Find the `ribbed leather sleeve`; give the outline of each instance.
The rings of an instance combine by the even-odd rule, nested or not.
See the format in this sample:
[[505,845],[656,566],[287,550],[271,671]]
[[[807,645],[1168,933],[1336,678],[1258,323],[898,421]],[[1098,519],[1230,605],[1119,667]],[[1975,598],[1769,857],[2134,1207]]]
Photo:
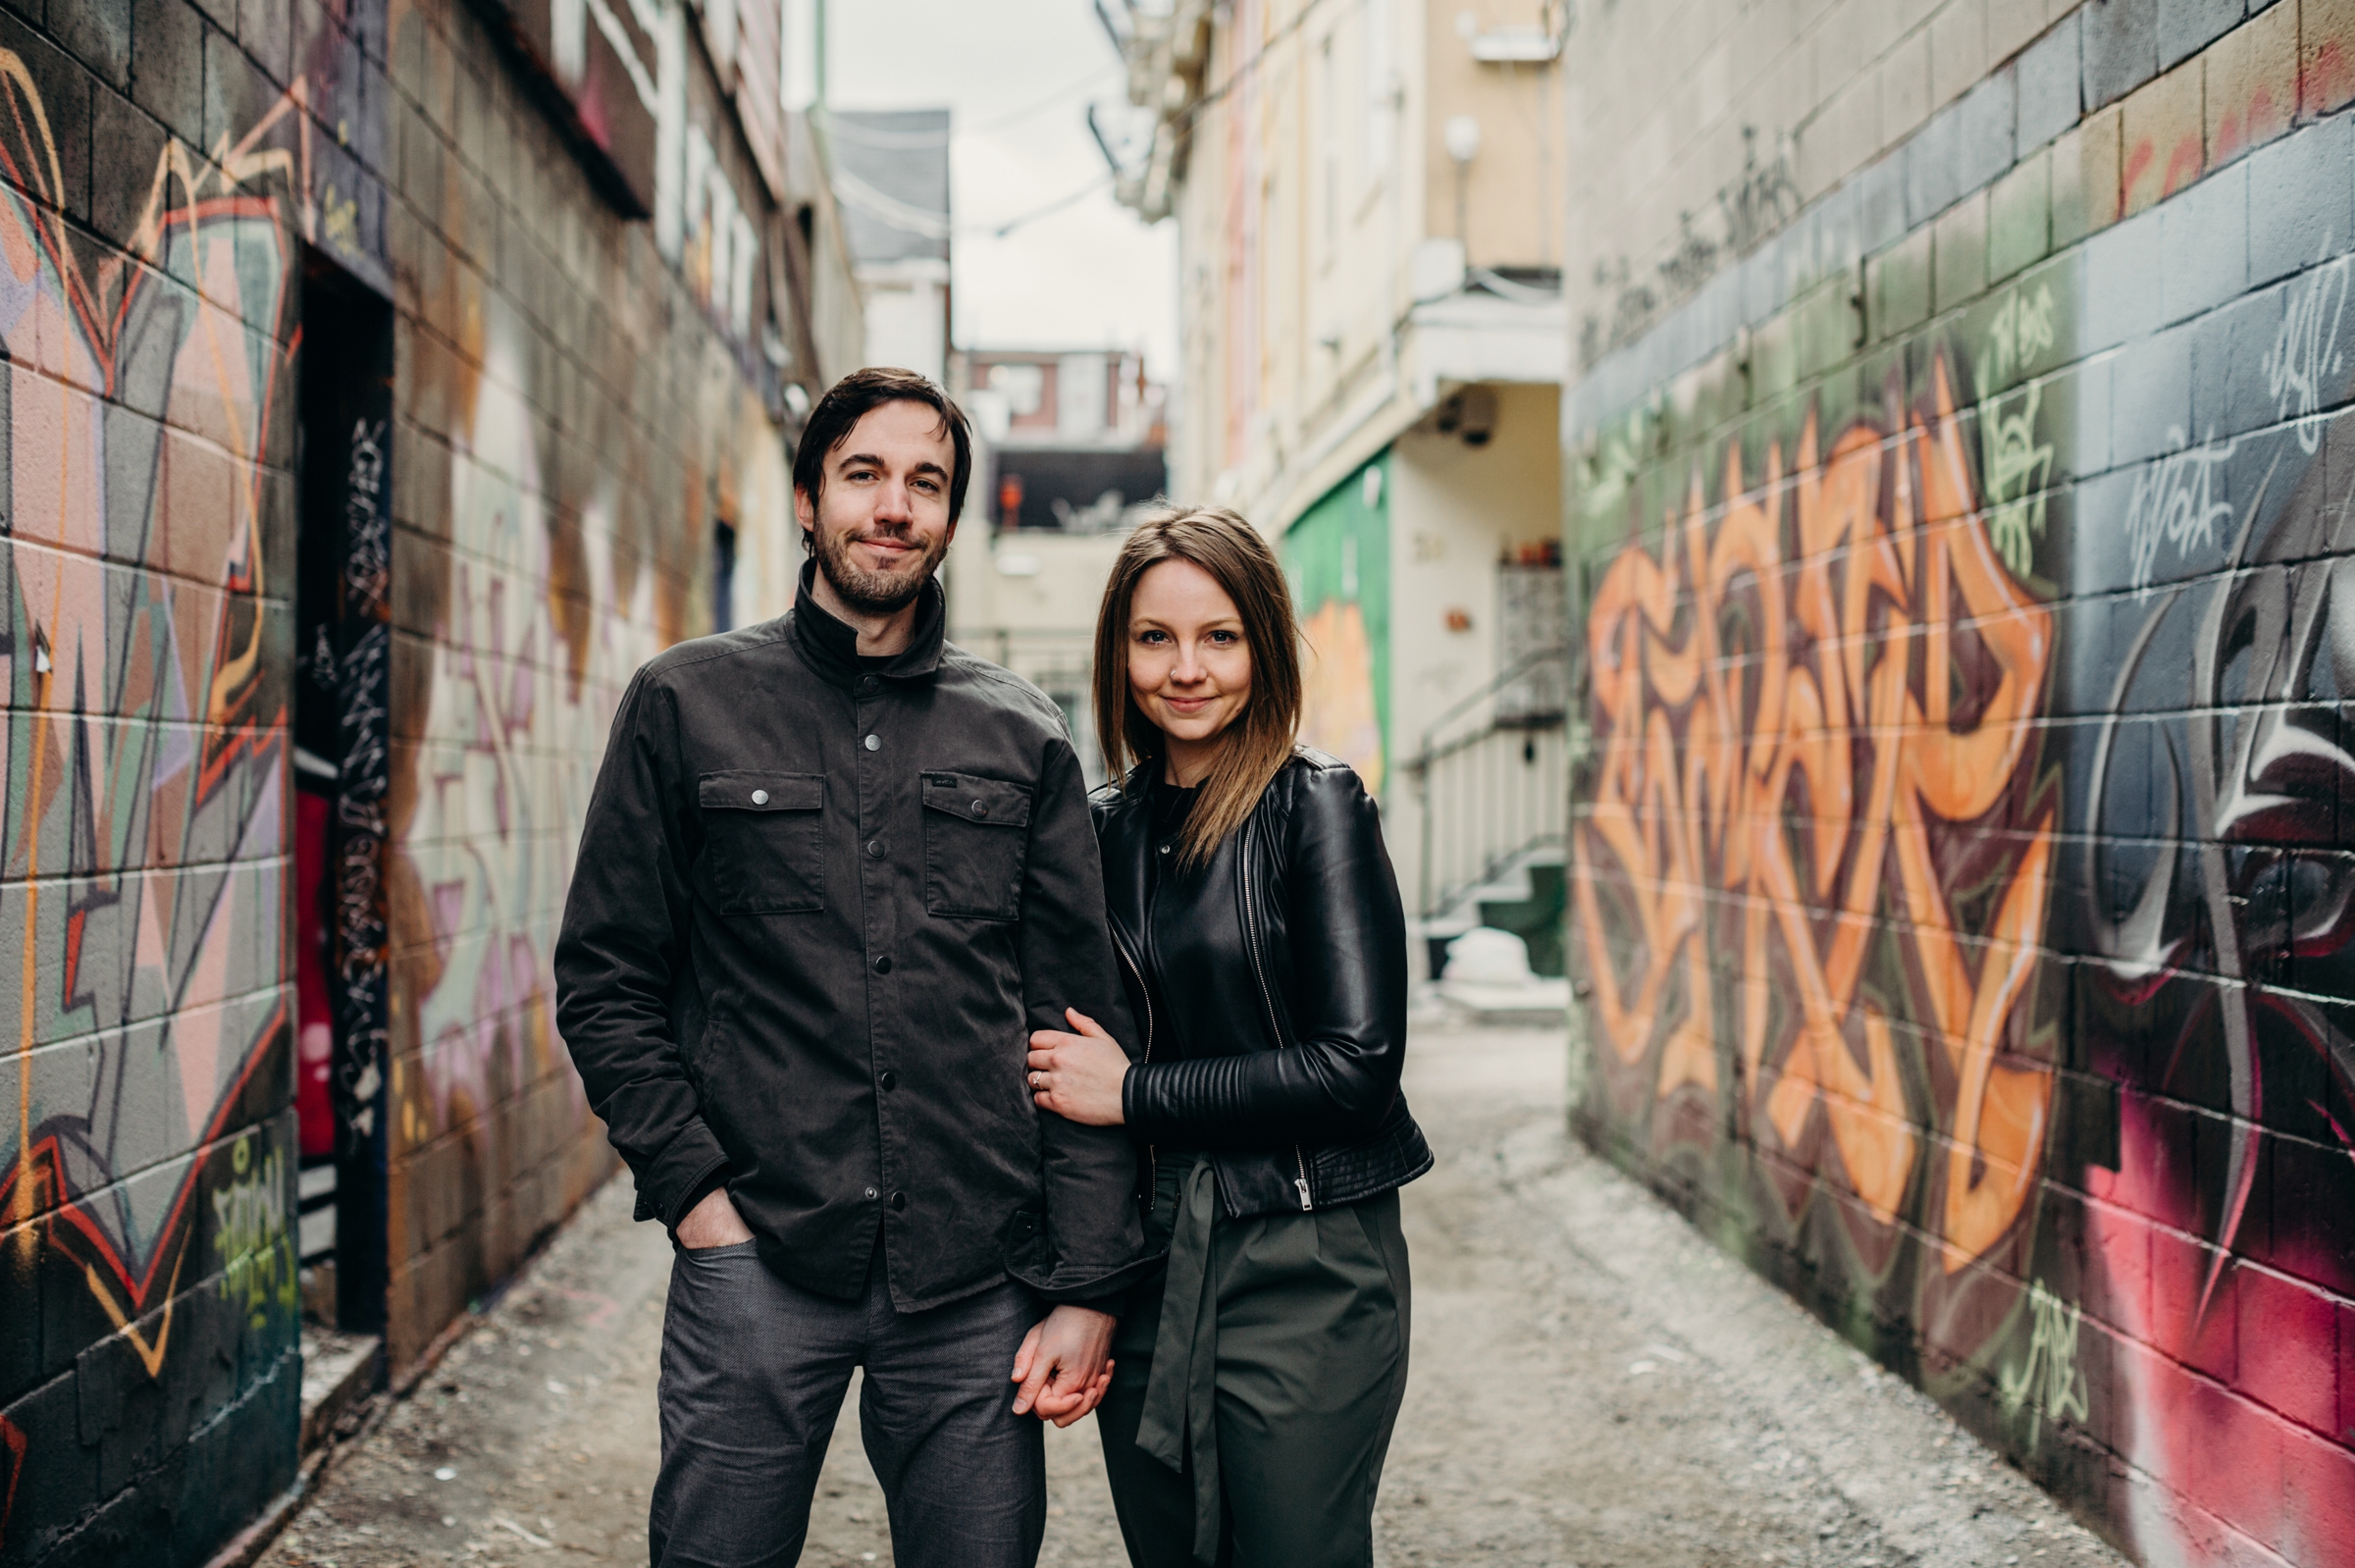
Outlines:
[[[1201,1148],[1255,1148],[1357,1142],[1381,1132],[1397,1093],[1406,1036],[1407,969],[1403,913],[1375,804],[1352,769],[1337,765],[1289,767],[1278,780],[1288,796],[1280,818],[1265,812],[1244,830],[1280,833],[1275,856],[1254,855],[1252,844],[1237,845],[1237,873],[1262,877],[1249,890],[1252,916],[1240,924],[1244,941],[1262,943],[1261,952],[1237,954],[1235,984],[1265,988],[1257,998],[1222,998],[1221,1013],[1272,1014],[1285,1049],[1248,1049],[1232,1055],[1143,1064],[1131,1070],[1125,1086],[1125,1112],[1132,1134],[1147,1142]],[[1268,937],[1280,928],[1288,965],[1281,965]],[[1266,875],[1272,859],[1280,875]]]

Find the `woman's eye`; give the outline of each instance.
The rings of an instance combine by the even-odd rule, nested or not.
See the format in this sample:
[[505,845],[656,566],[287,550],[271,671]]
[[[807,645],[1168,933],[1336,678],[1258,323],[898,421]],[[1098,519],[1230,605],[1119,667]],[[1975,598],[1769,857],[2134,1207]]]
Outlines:
[[1148,630],[1138,634],[1138,642],[1150,645],[1158,644],[1167,640],[1166,634],[1156,630]]
[[1212,632],[1210,640],[1215,644],[1223,646],[1232,646],[1240,641],[1239,636],[1230,630],[1221,630]]

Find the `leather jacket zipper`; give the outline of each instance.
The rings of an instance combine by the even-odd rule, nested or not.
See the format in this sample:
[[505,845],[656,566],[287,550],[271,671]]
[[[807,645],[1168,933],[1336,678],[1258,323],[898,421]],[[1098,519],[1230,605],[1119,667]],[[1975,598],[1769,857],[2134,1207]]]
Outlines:
[[[1136,977],[1138,993],[1142,999],[1145,1012],[1145,1025],[1141,1061],[1149,1063],[1153,1036],[1153,1017],[1150,989],[1142,972],[1141,967],[1131,956],[1116,922],[1108,920],[1107,924],[1113,937],[1116,952]],[[1157,1179],[1157,1147],[1148,1143],[1148,1195],[1153,1189],[1153,1184]]]
[[[1239,845],[1246,945],[1259,994],[1272,1036],[1278,1049],[1283,1049],[1286,1043],[1277,1019],[1266,981],[1259,942],[1259,930],[1251,874],[1253,860],[1250,844]],[[1312,1212],[1314,1208],[1302,1147],[1295,1143],[1294,1148],[1297,1176],[1294,1182],[1302,1212]]]

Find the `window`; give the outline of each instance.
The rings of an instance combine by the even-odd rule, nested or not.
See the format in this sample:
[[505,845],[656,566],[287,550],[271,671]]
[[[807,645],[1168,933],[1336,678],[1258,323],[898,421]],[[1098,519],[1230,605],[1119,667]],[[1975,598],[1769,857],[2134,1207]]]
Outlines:
[[1396,64],[1394,0],[1367,0],[1363,11],[1364,109],[1366,139],[1365,183],[1370,187],[1386,177],[1389,169],[1402,90]]
[[1016,418],[1034,416],[1040,412],[1044,400],[1045,379],[1043,367],[1035,363],[1011,362],[990,365],[987,375],[987,386],[1005,398],[1010,415]]

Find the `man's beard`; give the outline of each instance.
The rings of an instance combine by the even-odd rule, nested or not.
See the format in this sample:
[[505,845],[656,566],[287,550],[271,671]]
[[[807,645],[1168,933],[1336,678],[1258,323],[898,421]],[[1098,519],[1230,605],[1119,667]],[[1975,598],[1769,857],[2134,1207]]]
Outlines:
[[894,539],[906,537],[891,530],[832,531],[819,527],[812,531],[817,565],[845,606],[863,614],[889,615],[905,607],[919,595],[947,550],[948,541],[945,534],[927,549],[914,570],[879,572],[866,570],[856,563],[850,551],[855,545],[868,539]]

